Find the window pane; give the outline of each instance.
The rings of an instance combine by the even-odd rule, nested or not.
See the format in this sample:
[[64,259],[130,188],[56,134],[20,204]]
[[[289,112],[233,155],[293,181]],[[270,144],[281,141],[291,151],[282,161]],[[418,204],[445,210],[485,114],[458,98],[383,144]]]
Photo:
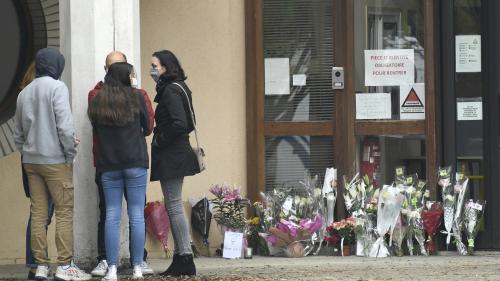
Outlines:
[[335,166],[333,161],[334,151],[333,138],[324,136],[279,136],[277,137],[266,137],[265,145],[266,185],[266,190],[271,190],[277,186],[284,186],[294,187],[298,185],[298,181],[303,180],[305,171],[309,171],[311,175],[319,175],[319,182],[322,186],[326,168]]
[[358,139],[357,149],[358,157],[358,169],[361,175],[367,174],[369,177],[374,179],[376,185],[380,187],[385,184],[390,184],[394,181],[395,173],[395,168],[399,166],[405,166],[407,175],[417,173],[420,179],[426,179],[425,136],[360,136]]
[[[426,94],[417,92],[418,100],[412,92],[412,85],[416,83],[424,83],[424,30],[423,1],[419,0],[354,0],[355,14],[354,26],[355,30],[355,93],[383,93],[390,94],[390,101],[384,102],[390,109],[390,118],[384,118],[393,120],[406,119],[423,119],[424,115],[417,117],[414,113],[401,117],[400,112],[401,105],[407,108],[407,112],[414,111],[416,106],[421,113],[424,102],[422,97]],[[379,50],[368,53],[364,50]],[[367,59],[369,64],[364,65]]]
[[[331,83],[331,68],[333,64],[333,29],[332,0],[263,0],[264,55],[266,62],[265,76],[283,77],[290,80],[279,82],[279,88],[288,90],[280,93],[269,90],[266,90],[264,117],[266,121],[308,121],[329,120],[333,118],[334,112],[334,101]],[[272,59],[285,59],[284,64],[279,67],[272,67],[269,63]],[[266,89],[275,83],[271,79],[266,79]]]

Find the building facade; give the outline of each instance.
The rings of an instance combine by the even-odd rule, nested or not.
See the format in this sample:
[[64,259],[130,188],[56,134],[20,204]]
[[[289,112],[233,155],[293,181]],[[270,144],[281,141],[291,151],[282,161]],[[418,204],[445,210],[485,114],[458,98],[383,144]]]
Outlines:
[[[480,233],[478,247],[485,249],[500,249],[500,222],[494,216],[500,194],[495,187],[499,181],[499,122],[500,56],[493,51],[500,49],[499,20],[500,4],[493,0],[357,0],[353,1],[337,0],[182,0],[13,0],[2,3],[2,25],[8,42],[1,76],[0,113],[0,186],[4,196],[0,197],[0,215],[4,230],[0,237],[0,263],[24,262],[24,234],[29,211],[29,200],[23,196],[20,170],[20,154],[13,149],[11,118],[15,109],[18,82],[37,50],[46,46],[59,47],[66,58],[66,68],[62,78],[70,88],[76,131],[82,141],[75,166],[75,257],[81,261],[92,260],[96,253],[98,202],[91,157],[91,130],[86,113],[88,92],[104,75],[103,65],[106,54],[113,49],[122,50],[140,74],[140,84],[154,98],[154,85],[149,75],[151,53],[168,48],[177,54],[187,74],[199,123],[200,140],[207,154],[208,170],[186,180],[184,195],[186,210],[190,211],[189,198],[208,195],[210,184],[227,182],[241,185],[250,199],[259,200],[259,192],[283,185],[291,187],[308,172],[323,177],[326,167],[338,167],[338,174],[351,176],[357,172],[371,174],[380,185],[392,182],[395,167],[401,166],[427,180],[434,199],[439,199],[436,170],[440,166],[449,165],[471,177],[470,197],[488,200],[484,226]],[[148,201],[161,200],[159,183],[148,183]],[[153,256],[163,256],[157,243],[148,238],[147,246]],[[122,255],[127,256],[127,225],[122,223]],[[219,232],[213,223],[210,239],[212,246],[220,242]],[[343,215],[342,201],[339,197],[338,214]],[[56,254],[51,240],[50,255]]]

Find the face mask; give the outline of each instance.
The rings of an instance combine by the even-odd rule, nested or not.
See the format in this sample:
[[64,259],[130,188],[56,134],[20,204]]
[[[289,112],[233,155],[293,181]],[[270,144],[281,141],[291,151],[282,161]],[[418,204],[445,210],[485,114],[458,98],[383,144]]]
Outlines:
[[131,86],[134,88],[138,88],[138,82],[136,78],[134,77],[132,78],[131,79]]
[[153,67],[150,71],[150,75],[152,79],[156,82],[158,82],[160,75],[158,69],[154,68]]

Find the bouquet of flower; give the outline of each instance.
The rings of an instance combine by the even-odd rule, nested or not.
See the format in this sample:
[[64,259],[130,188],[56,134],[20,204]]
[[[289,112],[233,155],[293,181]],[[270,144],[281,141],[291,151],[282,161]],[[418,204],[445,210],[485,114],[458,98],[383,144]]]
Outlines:
[[286,256],[291,257],[302,257],[308,254],[312,250],[313,242],[312,244],[313,234],[321,228],[323,224],[323,219],[318,213],[314,219],[302,219],[298,224],[292,221],[283,219],[275,226],[270,228],[269,231],[270,235],[266,235],[266,239],[272,244],[272,246],[284,248]]
[[395,243],[394,245],[394,249],[396,256],[403,256],[404,251],[403,253],[402,243],[407,234],[407,226],[406,222],[403,222],[403,218],[400,214],[397,219],[392,232],[391,237],[390,244]]
[[455,209],[455,194],[451,179],[451,167],[440,167],[438,174],[438,184],[441,188],[443,202],[444,218],[444,224],[446,231],[442,231],[442,233],[447,235],[446,242],[447,248],[449,244],[451,239],[451,234],[454,219]]
[[269,250],[266,242],[259,234],[262,228],[260,216],[257,216],[252,218],[247,221],[247,227],[246,234],[248,243],[248,247],[250,247],[254,250],[254,254],[257,254],[265,256],[269,256]]
[[147,203],[144,211],[145,215],[145,219],[146,229],[148,232],[159,240],[168,258],[171,253],[168,247],[168,233],[170,228],[170,224],[169,217],[166,211],[165,206],[163,202],[156,201],[154,202],[149,202]]
[[377,225],[376,229],[378,237],[373,246],[371,250],[370,256],[375,257],[385,257],[389,255],[389,252],[386,246],[384,241],[384,237],[389,231],[395,227],[396,220],[400,213],[403,196],[395,186],[385,185],[380,193],[378,204]]
[[241,197],[240,188],[223,184],[221,185],[217,184],[211,186],[210,191],[217,198],[210,200],[214,205],[214,214],[213,216],[218,224],[225,227],[230,230],[241,232],[245,231],[246,223],[246,215],[243,209],[249,205],[248,200]]
[[430,254],[434,254],[436,251],[435,245],[433,240],[433,236],[437,233],[438,228],[441,224],[441,220],[443,216],[443,208],[440,202],[433,202],[429,201],[426,208],[423,210],[421,215],[423,223],[424,228],[428,236],[428,240],[426,242],[427,249]]
[[418,175],[414,174],[406,177],[405,184],[402,188],[404,196],[401,213],[405,216],[405,220],[407,224],[407,244],[410,255],[413,255],[413,238],[417,241],[420,247],[421,254],[427,255],[424,244],[425,240],[424,233],[424,229],[421,218],[422,204],[422,199],[424,194],[423,189],[425,186],[425,182],[418,180]]
[[454,187],[454,191],[456,195],[455,211],[453,223],[453,236],[454,236],[457,249],[457,252],[462,255],[466,255],[467,251],[466,247],[462,241],[463,217],[465,195],[467,191],[468,183],[468,178],[464,176],[464,175],[460,173],[456,173],[456,181]]
[[467,237],[468,243],[468,253],[472,255],[474,248],[474,240],[477,235],[482,217],[484,212],[486,201],[480,201],[482,200],[475,201],[470,199],[465,206],[464,217],[464,226]]
[[354,218],[346,218],[348,219],[344,219],[339,222],[334,222],[331,226],[335,232],[336,233],[340,236],[341,240],[340,241],[341,251],[343,255],[343,248],[344,244],[349,245],[353,245],[355,241],[354,230],[354,229],[356,222]]
[[372,180],[366,175],[361,178],[357,173],[349,183],[346,177],[344,175],[344,198],[347,210],[356,221],[355,234],[357,242],[356,253],[357,255],[362,256],[368,255],[369,250],[374,242],[374,227],[375,223],[374,219],[376,216],[378,205],[379,189],[375,187]]

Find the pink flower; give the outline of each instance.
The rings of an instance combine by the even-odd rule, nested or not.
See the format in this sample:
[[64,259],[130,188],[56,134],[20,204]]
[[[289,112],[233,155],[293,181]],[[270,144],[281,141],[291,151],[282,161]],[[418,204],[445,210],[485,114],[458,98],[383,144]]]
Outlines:
[[223,187],[218,184],[214,184],[216,185],[212,185],[209,190],[212,194],[219,198],[223,196]]
[[237,200],[241,200],[241,196],[240,189],[235,187],[233,188],[226,187],[222,192],[223,200],[227,202],[233,202]]

